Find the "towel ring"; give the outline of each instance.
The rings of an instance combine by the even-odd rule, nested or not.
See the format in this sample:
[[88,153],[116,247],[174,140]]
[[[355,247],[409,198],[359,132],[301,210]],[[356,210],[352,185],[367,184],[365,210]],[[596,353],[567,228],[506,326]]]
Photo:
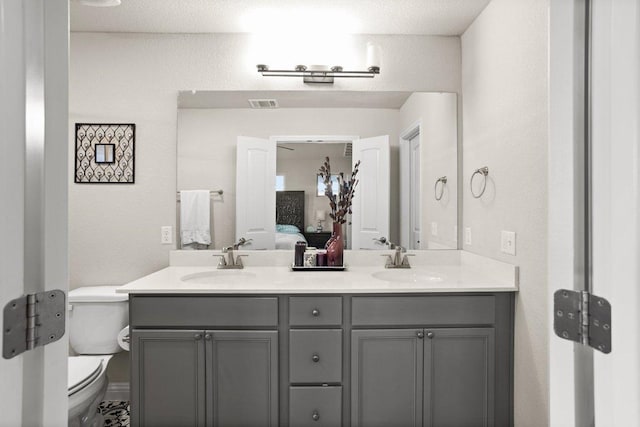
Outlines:
[[[475,170],[470,179],[470,190],[474,198],[480,198],[484,193],[486,188],[487,180],[487,176],[489,172],[488,167],[486,166]],[[473,181],[476,175],[481,175],[483,176],[483,180],[482,187],[478,195],[475,193],[473,187]]]
[[[446,176],[442,176],[436,180],[434,187],[434,193],[435,199],[436,201],[440,201],[442,199],[444,191],[445,184],[447,183],[447,178]],[[441,183],[440,190],[438,193],[438,184]]]

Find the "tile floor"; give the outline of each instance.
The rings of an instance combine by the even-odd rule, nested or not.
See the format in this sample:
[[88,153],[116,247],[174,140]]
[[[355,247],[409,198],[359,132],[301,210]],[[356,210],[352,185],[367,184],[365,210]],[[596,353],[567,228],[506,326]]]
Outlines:
[[104,426],[113,427],[130,426],[130,418],[129,414],[130,410],[129,405],[129,401],[103,401],[99,406],[98,411],[105,417]]

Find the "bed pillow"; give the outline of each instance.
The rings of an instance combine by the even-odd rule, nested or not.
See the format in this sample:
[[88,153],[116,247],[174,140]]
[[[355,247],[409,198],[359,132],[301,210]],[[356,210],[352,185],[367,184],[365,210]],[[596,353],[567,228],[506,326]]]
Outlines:
[[277,224],[276,227],[276,231],[282,233],[293,234],[302,232],[295,225],[285,224]]

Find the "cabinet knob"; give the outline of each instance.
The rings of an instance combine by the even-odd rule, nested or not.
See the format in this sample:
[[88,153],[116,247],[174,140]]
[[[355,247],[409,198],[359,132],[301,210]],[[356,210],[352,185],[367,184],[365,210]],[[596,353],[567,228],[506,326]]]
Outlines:
[[320,419],[320,415],[319,412],[314,410],[312,414],[312,418],[314,421],[318,421]]
[[428,338],[431,339],[434,337],[434,333],[432,332],[428,332],[427,335]]
[[318,354],[313,354],[312,357],[312,361],[316,363],[320,361],[320,358]]
[[205,335],[205,340],[210,340],[212,339],[212,335],[208,333],[206,334]]
[[202,338],[202,334],[195,334],[194,336],[195,340],[200,340]]
[[420,331],[416,333],[416,336],[420,339],[422,339],[424,337],[424,333],[421,331]]
[[314,308],[311,313],[313,315],[311,316],[318,317],[320,315],[320,311],[316,308]]

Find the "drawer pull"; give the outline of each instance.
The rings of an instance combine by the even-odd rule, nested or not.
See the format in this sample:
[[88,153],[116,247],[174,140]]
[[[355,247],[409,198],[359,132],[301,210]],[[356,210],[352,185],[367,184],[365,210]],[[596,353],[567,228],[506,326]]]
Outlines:
[[320,415],[319,412],[314,410],[312,414],[312,418],[314,421],[318,421],[320,419]]
[[318,354],[313,354],[312,359],[312,360],[314,363],[318,363],[320,360],[320,358]]
[[201,340],[202,336],[202,334],[195,334],[194,336],[195,340]]
[[311,313],[313,317],[318,317],[320,315],[320,311],[316,308],[314,308]]
[[206,335],[205,333],[205,340],[210,340],[212,339],[212,335],[207,333]]
[[431,339],[434,337],[434,333],[432,332],[428,332],[427,335],[428,338]]
[[424,337],[424,333],[420,331],[416,333],[417,338],[422,339]]

